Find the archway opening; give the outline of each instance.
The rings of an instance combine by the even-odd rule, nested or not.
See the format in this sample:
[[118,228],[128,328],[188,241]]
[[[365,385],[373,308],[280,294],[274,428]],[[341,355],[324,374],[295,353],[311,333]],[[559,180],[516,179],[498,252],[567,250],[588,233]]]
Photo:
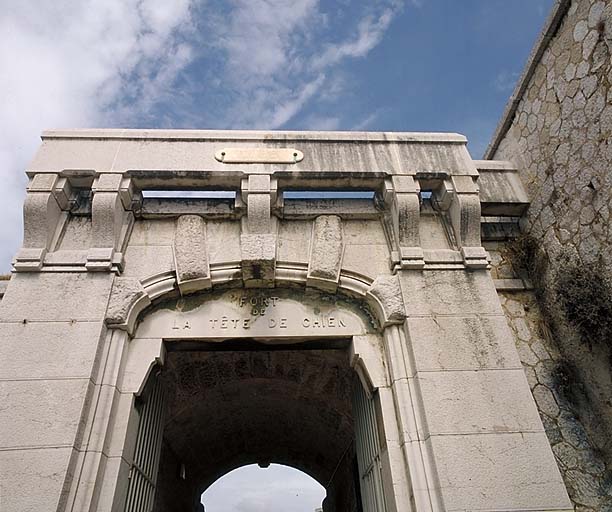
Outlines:
[[273,347],[253,343],[251,349],[224,349],[222,342],[215,350],[170,350],[158,378],[164,390],[166,407],[164,417],[163,436],[154,511],[159,512],[179,510],[197,510],[202,492],[221,477],[236,468],[252,464],[263,466],[280,464],[296,468],[316,480],[326,491],[325,511],[358,510],[359,492],[355,474],[356,459],[352,393],[357,377],[350,365],[346,348],[338,348],[337,339],[332,348],[322,348],[320,343],[310,350],[301,345]]
[[231,471],[214,482],[201,496],[201,502],[206,512],[270,512],[274,511],[295,512],[313,512],[321,507],[326,494],[325,489],[320,483],[303,472],[288,466],[276,464],[263,468],[256,464],[251,464]]

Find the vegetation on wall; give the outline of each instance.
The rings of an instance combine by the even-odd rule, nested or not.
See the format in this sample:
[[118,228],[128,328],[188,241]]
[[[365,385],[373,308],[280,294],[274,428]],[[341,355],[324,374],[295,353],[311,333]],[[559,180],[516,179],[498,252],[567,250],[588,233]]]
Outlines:
[[590,349],[595,345],[606,345],[612,348],[612,284],[602,261],[594,265],[585,265],[574,260],[565,260],[560,266],[556,277],[555,288],[556,295],[568,322],[577,328],[582,340]]
[[523,273],[531,280],[536,293],[542,301],[547,319],[554,315],[550,306],[554,304],[554,309],[563,313],[564,320],[576,329],[582,342],[590,349],[595,345],[603,345],[612,348],[612,280],[609,272],[602,260],[595,264],[585,264],[574,257],[563,253],[553,273],[549,271],[549,260],[537,239],[528,235],[522,235],[507,246],[508,256],[518,273]]

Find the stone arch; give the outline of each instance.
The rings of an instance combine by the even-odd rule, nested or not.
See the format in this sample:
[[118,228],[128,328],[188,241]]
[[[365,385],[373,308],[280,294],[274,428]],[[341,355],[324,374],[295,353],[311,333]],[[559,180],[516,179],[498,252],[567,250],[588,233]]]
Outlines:
[[[106,325],[116,333],[124,333],[126,356],[124,367],[123,388],[137,395],[142,390],[152,367],[157,363],[174,364],[181,356],[180,352],[169,354],[164,339],[206,339],[206,333],[188,333],[183,337],[168,333],[157,332],[150,319],[164,314],[163,303],[169,301],[187,303],[187,310],[200,300],[201,306],[216,298],[244,292],[255,293],[260,289],[243,288],[238,268],[224,265],[211,269],[211,287],[194,283],[190,295],[183,297],[179,292],[176,274],[171,272],[155,275],[140,281],[116,276],[107,312]],[[382,276],[375,280],[347,272],[341,272],[337,294],[349,315],[335,339],[344,340],[343,353],[335,356],[343,358],[345,375],[360,381],[370,399],[379,387],[388,385],[388,376],[385,368],[382,330],[403,321],[404,313],[399,286],[396,276]],[[295,295],[301,300],[308,295],[322,297],[336,297],[306,286],[306,269],[295,264],[277,267],[276,288],[271,291],[287,297]],[[216,460],[218,474],[205,474],[205,470],[196,478],[200,487],[192,491],[193,496],[201,494],[207,484],[239,465],[256,462],[267,462],[265,451],[261,452],[254,451],[250,458],[228,457],[224,460]],[[310,475],[329,489],[331,484],[330,463],[317,465],[312,459],[296,463],[295,457],[276,453],[271,461],[294,466]],[[342,407],[326,405],[322,397],[304,415],[314,417],[314,411],[332,416]],[[329,431],[312,429],[311,434],[305,435],[301,452],[305,453],[315,439],[329,435]],[[293,332],[293,336],[316,338],[317,333]],[[335,453],[331,444],[327,449],[335,461],[345,454]],[[345,428],[344,440],[352,439],[352,430]],[[205,411],[191,413],[200,417],[207,415]],[[295,419],[299,415],[294,411],[287,414]],[[336,495],[346,493],[335,488]],[[221,424],[231,420],[230,414]],[[146,330],[142,338],[138,332]],[[303,401],[300,406],[308,408]],[[236,338],[246,337],[244,333]],[[310,351],[311,358],[315,351]]]

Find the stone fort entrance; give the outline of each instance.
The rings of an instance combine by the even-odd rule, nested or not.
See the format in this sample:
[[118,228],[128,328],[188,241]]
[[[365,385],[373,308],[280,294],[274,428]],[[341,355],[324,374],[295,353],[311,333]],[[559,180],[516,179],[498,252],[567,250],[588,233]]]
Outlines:
[[[135,439],[134,456],[125,500],[127,511],[154,510],[196,510],[203,491],[218,478],[242,465],[279,463],[300,469],[316,479],[328,491],[323,510],[363,510],[363,499],[367,510],[384,511],[386,502],[395,502],[392,491],[386,498],[382,480],[392,472],[376,384],[386,383],[381,342],[373,315],[363,306],[335,295],[296,289],[233,289],[162,301],[145,316],[131,341],[126,365],[141,369],[141,380],[131,414]],[[151,359],[149,369],[138,347],[156,345],[163,357]],[[366,363],[360,353],[370,360]]]
[[0,307],[3,357],[1,463],[12,470],[1,474],[3,511],[195,511],[201,492],[219,476],[245,463],[285,463],[309,473],[327,489],[326,511],[400,512],[572,510],[496,292],[504,283],[492,280],[482,237],[502,237],[514,229],[528,202],[512,163],[472,161],[461,135],[398,133],[146,131],[49,131],[27,172],[30,178],[24,209],[24,242]]

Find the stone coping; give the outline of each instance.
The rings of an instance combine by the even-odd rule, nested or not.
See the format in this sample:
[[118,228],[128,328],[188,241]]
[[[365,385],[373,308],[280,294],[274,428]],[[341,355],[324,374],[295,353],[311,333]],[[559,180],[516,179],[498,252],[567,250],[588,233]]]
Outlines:
[[162,130],[148,129],[144,130],[136,129],[86,129],[64,130],[44,130],[41,136],[42,140],[62,139],[147,140],[219,141],[292,141],[350,142],[405,143],[441,143],[466,144],[468,139],[464,136],[456,133],[410,132],[375,132],[353,131],[247,131],[225,130]]
[[516,111],[525,91],[527,88],[544,52],[555,35],[565,16],[571,5],[571,0],[557,0],[552,8],[548,18],[531,52],[521,76],[518,81],[515,88],[506,105],[505,109],[492,138],[484,154],[484,159],[493,159],[498,147],[511,125],[515,115]]

